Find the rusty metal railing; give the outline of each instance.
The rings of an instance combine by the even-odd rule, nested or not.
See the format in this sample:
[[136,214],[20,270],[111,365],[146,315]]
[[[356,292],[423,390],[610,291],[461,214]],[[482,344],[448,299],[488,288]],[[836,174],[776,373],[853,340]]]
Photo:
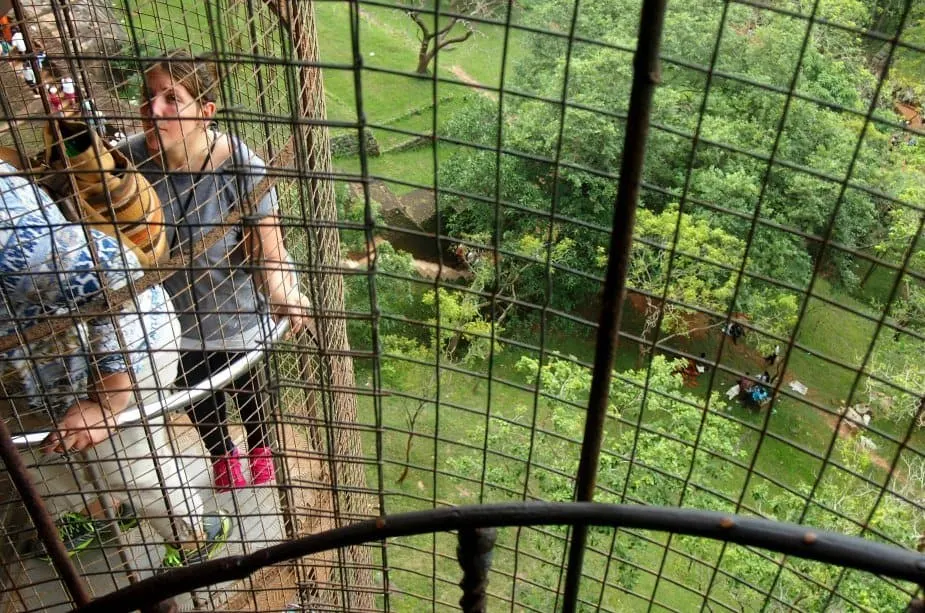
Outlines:
[[464,573],[460,602],[464,613],[478,613],[486,611],[484,598],[494,539],[492,529],[518,526],[579,525],[650,530],[699,537],[747,546],[871,573],[925,586],[925,555],[901,548],[810,527],[758,518],[695,509],[589,503],[518,502],[445,508],[386,516],[290,541],[245,555],[222,558],[191,567],[173,570],[129,586],[74,609],[72,613],[120,613],[137,609],[139,604],[172,597],[222,581],[246,578],[262,568],[330,550],[399,537],[437,532],[458,531],[459,545],[457,554]]

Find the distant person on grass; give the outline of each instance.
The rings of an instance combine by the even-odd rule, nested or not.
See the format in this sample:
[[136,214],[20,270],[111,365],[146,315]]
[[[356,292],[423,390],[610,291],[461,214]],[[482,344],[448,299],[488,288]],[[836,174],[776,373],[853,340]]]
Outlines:
[[[0,413],[14,431],[53,430],[39,448],[31,447],[21,451],[31,478],[56,521],[61,539],[72,556],[96,541],[104,524],[97,496],[112,496],[123,530],[137,525],[136,512],[144,517],[168,544],[162,565],[169,567],[206,560],[222,546],[231,531],[231,519],[223,513],[204,515],[199,495],[188,490],[181,464],[170,452],[163,415],[148,418],[148,432],[139,424],[116,427],[117,416],[128,408],[156,403],[176,374],[179,326],[166,292],[158,284],[138,293],[133,302],[114,315],[74,320],[68,328],[25,345],[18,345],[0,355]],[[100,296],[103,288],[117,289],[141,274],[137,258],[115,238],[68,221],[44,190],[22,178],[11,164],[0,162],[0,336],[23,335],[41,320],[76,314]],[[104,493],[88,482],[84,471],[90,462],[98,468]],[[4,523],[17,519],[8,515]]]
[[765,364],[769,367],[774,365],[779,357],[780,353],[780,346],[779,344],[775,346],[775,350],[768,355],[764,357]]
[[740,323],[736,322],[732,322],[729,326],[729,334],[732,338],[734,344],[738,344],[738,340],[744,336],[744,329]]
[[705,352],[700,352],[699,359],[696,364],[696,369],[698,374],[705,374],[709,366],[708,360]]
[[750,374],[745,372],[745,376],[741,377],[739,381],[739,385],[740,393],[743,394],[750,392],[750,391],[755,384],[750,378]]
[[[152,184],[165,207],[166,225],[172,253],[182,252],[192,260],[188,268],[175,273],[165,283],[181,316],[183,353],[179,383],[184,387],[203,382],[265,341],[271,328],[267,317],[288,318],[293,333],[310,326],[309,305],[290,269],[277,214],[278,203],[275,189],[258,202],[249,201],[249,193],[266,174],[265,163],[239,139],[213,128],[219,85],[214,67],[181,51],[167,52],[168,60],[151,63],[145,71],[141,110],[145,132],[118,144]],[[212,457],[215,485],[221,492],[247,485],[236,446],[229,435],[225,391],[216,390],[188,409]],[[239,412],[246,434],[251,483],[257,485],[275,481],[275,471],[256,369],[241,374],[228,389]],[[225,236],[202,254],[195,251],[202,238],[234,211],[242,212],[241,221],[225,229]]]

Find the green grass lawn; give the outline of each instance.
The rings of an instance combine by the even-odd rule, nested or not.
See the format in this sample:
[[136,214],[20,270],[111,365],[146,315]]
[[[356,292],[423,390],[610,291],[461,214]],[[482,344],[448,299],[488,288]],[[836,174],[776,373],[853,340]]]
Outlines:
[[[430,102],[434,87],[432,78],[414,74],[419,46],[417,25],[407,16],[406,9],[366,5],[361,5],[359,41],[363,64],[369,70],[362,72],[363,103],[369,122],[382,122],[401,114],[405,110]],[[500,83],[504,30],[501,26],[479,25],[477,31],[468,41],[440,52],[437,65],[439,77],[460,79],[454,72],[454,66],[476,81],[488,87],[498,87]],[[353,55],[347,5],[343,3],[323,3],[315,4],[321,60],[328,63],[353,64]],[[329,115],[333,119],[356,119],[353,72],[328,69],[324,72]],[[508,38],[507,59],[508,71],[519,60],[523,51],[523,34],[514,29]],[[376,70],[401,71],[409,75],[382,74]],[[453,84],[438,84],[438,99],[444,94],[440,90]],[[454,35],[465,31],[459,23],[453,31]],[[441,27],[449,22],[442,17]]]
[[135,5],[131,13],[134,32],[142,49],[149,48],[157,50],[179,48],[187,49],[194,53],[199,53],[212,47],[209,24],[209,7],[214,15],[218,8],[214,5],[208,7],[205,3],[192,2],[188,0],[143,0]]
[[[414,74],[418,50],[417,27],[402,9],[362,5],[359,38],[364,70],[361,75],[363,113],[382,149],[386,149],[411,139],[409,135],[388,131],[393,128],[425,135],[433,134],[435,107],[438,129],[474,95],[479,95],[477,88],[436,81],[431,78]],[[440,54],[437,65],[440,78],[463,80],[462,75],[486,86],[499,87],[504,43],[503,27],[481,26],[469,40]],[[316,9],[321,59],[326,62],[349,64],[353,61],[347,7],[340,3],[318,3]],[[420,184],[432,185],[434,175],[431,148],[425,145],[420,150],[385,155],[371,160],[369,173],[384,177],[392,177]],[[328,68],[324,73],[329,119],[355,122],[358,116],[353,72]],[[522,53],[522,35],[514,30],[508,39],[507,58],[508,71]],[[335,167],[342,172],[359,173],[359,161],[355,158],[336,158]],[[398,75],[385,70],[407,73]],[[408,188],[396,188],[401,193]]]
[[[420,187],[428,188],[433,185],[433,152],[429,146],[408,151],[368,158],[368,169],[369,175],[384,180],[393,192],[400,196]],[[360,163],[358,158],[345,158],[336,160],[335,166],[339,171],[351,174],[360,174]],[[438,151],[438,163],[444,159],[447,149],[441,146]],[[390,182],[390,178],[403,183]]]

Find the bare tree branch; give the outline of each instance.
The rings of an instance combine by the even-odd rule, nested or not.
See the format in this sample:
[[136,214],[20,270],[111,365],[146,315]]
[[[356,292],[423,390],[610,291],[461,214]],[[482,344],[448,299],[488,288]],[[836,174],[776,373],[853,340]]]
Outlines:
[[417,419],[425,405],[425,401],[420,401],[413,415],[409,412],[405,413],[408,424],[408,437],[406,441],[405,452],[405,465],[401,473],[396,482],[398,485],[402,484],[408,475],[410,466],[410,457],[413,439],[415,435],[414,427]]
[[461,43],[470,38],[474,31],[472,30],[467,30],[465,34],[456,38],[444,39],[439,40],[437,44],[436,49],[440,49],[452,44]]
[[657,342],[656,346],[661,346],[669,340],[679,336],[686,336],[696,332],[700,332],[723,325],[726,321],[721,321],[721,322],[707,326],[697,328],[693,328],[672,334],[663,338]]
[[425,39],[428,39],[432,37],[428,28],[425,22],[421,18],[419,14],[415,11],[411,11],[407,13],[411,19],[418,25],[422,32]]
[[408,15],[419,28],[419,41],[418,64],[416,72],[420,74],[429,74],[428,67],[438,51],[450,45],[461,43],[470,38],[474,31],[468,24],[468,22],[464,22],[467,32],[463,35],[451,38],[446,38],[458,22],[460,22],[459,18],[453,18],[448,24],[432,33],[424,20],[417,11],[408,11]]
[[453,18],[447,26],[437,31],[437,35],[438,39],[444,36],[459,22],[459,18]]

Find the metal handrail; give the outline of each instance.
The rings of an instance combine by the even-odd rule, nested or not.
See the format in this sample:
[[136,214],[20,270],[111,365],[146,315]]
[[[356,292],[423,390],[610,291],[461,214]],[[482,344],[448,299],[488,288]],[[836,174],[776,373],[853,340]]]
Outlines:
[[388,538],[457,530],[462,532],[485,528],[548,525],[590,525],[651,530],[706,538],[760,548],[778,553],[859,570],[921,585],[925,584],[925,555],[895,546],[800,525],[747,516],[688,508],[606,504],[589,502],[559,503],[536,501],[452,507],[404,513],[372,519],[292,540],[244,555],[231,556],[159,574],[93,600],[90,604],[73,609],[74,613],[113,613],[138,609],[140,604],[161,601],[220,582],[243,579],[267,566],[334,549],[381,541]]
[[[177,410],[191,405],[212,391],[226,385],[257,364],[264,358],[267,347],[282,338],[289,329],[289,319],[284,319],[278,323],[268,322],[272,328],[266,339],[258,343],[258,348],[249,352],[228,366],[193,386],[174,392],[157,402],[140,407],[136,406],[120,413],[116,419],[117,427],[140,422],[143,414],[147,418]],[[25,447],[41,443],[52,431],[27,432],[13,437],[13,444],[19,447]]]

